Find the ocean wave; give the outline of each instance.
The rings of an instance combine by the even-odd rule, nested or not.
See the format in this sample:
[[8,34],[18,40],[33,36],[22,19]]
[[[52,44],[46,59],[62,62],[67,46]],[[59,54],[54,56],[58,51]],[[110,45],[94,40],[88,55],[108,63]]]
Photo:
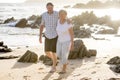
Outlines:
[[39,35],[39,29],[35,29],[27,28],[19,28],[6,26],[5,25],[1,27],[0,28],[0,34],[4,34],[13,35]]

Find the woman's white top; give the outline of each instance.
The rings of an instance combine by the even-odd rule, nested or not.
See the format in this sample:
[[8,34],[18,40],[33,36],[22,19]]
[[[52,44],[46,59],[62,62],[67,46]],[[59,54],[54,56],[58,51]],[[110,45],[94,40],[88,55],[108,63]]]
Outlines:
[[68,41],[72,40],[71,39],[70,35],[69,30],[72,26],[72,24],[69,24],[66,22],[62,24],[60,24],[60,20],[58,20],[57,26],[56,30],[57,30],[58,37],[58,41],[63,42]]

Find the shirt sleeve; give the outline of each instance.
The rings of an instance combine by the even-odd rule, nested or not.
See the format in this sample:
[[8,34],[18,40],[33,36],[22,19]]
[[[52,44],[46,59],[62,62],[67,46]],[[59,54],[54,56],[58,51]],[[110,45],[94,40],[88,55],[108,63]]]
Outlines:
[[42,14],[41,24],[39,25],[45,25],[45,21],[43,16]]

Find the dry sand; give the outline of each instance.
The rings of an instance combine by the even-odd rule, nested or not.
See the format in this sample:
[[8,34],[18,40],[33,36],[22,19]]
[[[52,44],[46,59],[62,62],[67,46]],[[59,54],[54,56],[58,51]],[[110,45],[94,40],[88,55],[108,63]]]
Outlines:
[[[120,39],[119,37],[115,37],[111,36],[113,37],[107,37],[106,36],[107,40],[101,40],[87,39],[83,39],[84,42],[88,49],[97,49],[97,53],[98,52],[96,57],[86,58],[83,59],[69,60],[69,64],[68,66],[67,73],[65,74],[59,74],[57,73],[61,70],[61,66],[62,65],[58,64],[56,73],[51,74],[53,73],[49,73],[49,70],[52,68],[49,66],[47,66],[43,64],[43,63],[39,61],[39,62],[34,64],[30,63],[21,63],[17,62],[18,59],[0,60],[0,80],[86,80],[81,78],[86,78],[86,77],[90,79],[91,80],[107,80],[110,78],[120,78],[120,74],[115,73],[109,69],[109,65],[106,64],[107,61],[112,57],[116,56],[120,56],[120,42],[119,44]],[[40,46],[33,46],[26,48],[27,47],[22,47],[18,49],[13,49],[13,52],[7,53],[0,53],[0,56],[13,55],[22,55],[27,51],[25,50],[30,50],[36,52],[39,56],[42,54],[44,54],[43,47],[45,45],[41,44]]]

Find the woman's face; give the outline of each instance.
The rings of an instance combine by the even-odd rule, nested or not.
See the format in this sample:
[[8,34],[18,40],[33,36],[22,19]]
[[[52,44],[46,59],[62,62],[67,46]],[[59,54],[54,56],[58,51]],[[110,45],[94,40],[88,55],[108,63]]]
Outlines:
[[66,19],[67,14],[65,13],[61,13],[63,12],[59,13],[59,18],[62,19]]

